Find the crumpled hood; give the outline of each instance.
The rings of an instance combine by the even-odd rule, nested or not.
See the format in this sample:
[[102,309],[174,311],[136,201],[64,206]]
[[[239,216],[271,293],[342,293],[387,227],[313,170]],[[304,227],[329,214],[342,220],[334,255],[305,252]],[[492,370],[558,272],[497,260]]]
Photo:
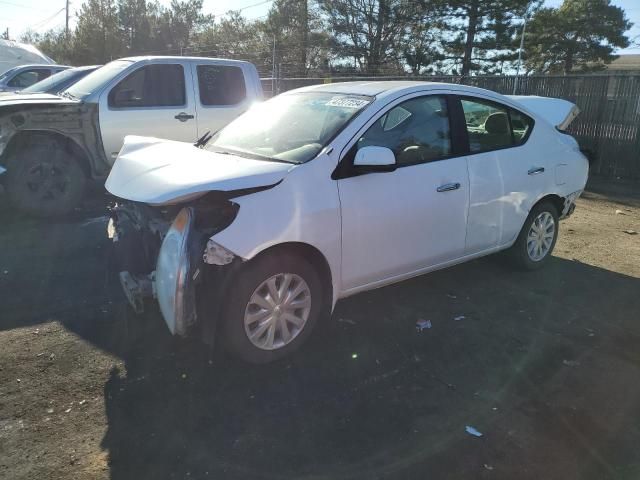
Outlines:
[[295,165],[285,163],[249,159],[237,156],[211,152],[195,147],[188,143],[164,140],[149,137],[127,136],[121,150],[105,183],[106,189],[115,196],[128,200],[154,204],[170,203],[179,199],[210,191],[230,191],[249,188],[268,186],[279,183]]
[[55,104],[64,103],[79,103],[79,101],[69,99],[52,94],[40,93],[26,93],[22,94],[10,92],[2,92],[0,95],[0,106],[24,104],[48,104],[57,103]]

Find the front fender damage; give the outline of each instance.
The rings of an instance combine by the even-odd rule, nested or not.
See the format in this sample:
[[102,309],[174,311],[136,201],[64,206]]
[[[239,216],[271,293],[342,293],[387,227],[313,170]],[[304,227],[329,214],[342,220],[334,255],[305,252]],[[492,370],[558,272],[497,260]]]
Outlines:
[[185,253],[185,260],[188,266],[181,288],[182,304],[185,308],[172,330],[177,336],[187,336],[199,326],[204,342],[213,343],[217,319],[231,279],[243,263],[245,259],[213,241],[212,237],[229,226],[236,218],[240,206],[231,199],[274,188],[277,184],[225,192],[212,191],[197,199],[175,205],[153,206],[138,202],[124,201],[111,209],[108,233],[118,254],[114,255],[116,266],[115,271],[129,303],[137,313],[141,313],[149,307],[147,300],[158,299],[156,288],[158,280],[156,265],[164,239],[172,223],[180,211],[186,208],[190,208],[195,217],[190,228]]
[[98,123],[98,108],[96,104],[73,102],[60,102],[56,103],[7,105],[0,108],[0,162],[4,167],[8,167],[7,161],[16,149],[21,148],[22,139],[26,138],[23,134],[34,135],[56,135],[69,139],[86,155],[90,172],[93,178],[102,178],[106,176],[110,167],[107,163],[103,152],[101,135]]

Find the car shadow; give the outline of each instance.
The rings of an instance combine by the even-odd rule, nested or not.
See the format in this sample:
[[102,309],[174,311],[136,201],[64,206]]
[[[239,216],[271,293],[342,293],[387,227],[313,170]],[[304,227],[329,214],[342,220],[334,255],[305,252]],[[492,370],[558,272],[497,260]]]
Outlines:
[[[433,478],[638,478],[640,431],[628,427],[640,421],[639,355],[640,280],[575,261],[553,257],[545,269],[529,273],[514,271],[498,257],[485,258],[340,301],[332,317],[321,322],[307,344],[290,358],[265,366],[246,365],[194,342],[178,341],[170,336],[157,312],[151,311],[141,317],[131,314],[108,270],[108,243],[104,235],[106,219],[100,208],[54,224],[9,217],[0,233],[0,245],[5,253],[0,262],[1,330],[29,326],[56,319],[79,337],[123,360],[123,367],[113,368],[103,390],[108,428],[100,445],[107,451],[111,479],[260,478]],[[478,438],[464,431],[470,425],[484,435]],[[416,329],[419,320],[431,321],[431,328]]]
[[[151,315],[130,328],[123,370],[113,369],[104,390],[108,428],[101,445],[108,450],[112,479],[167,478],[421,478],[429,471],[436,478],[463,478],[475,471],[475,478],[580,478],[609,478],[612,460],[620,459],[626,423],[606,426],[606,412],[625,404],[627,422],[640,421],[640,389],[600,379],[612,365],[632,363],[631,376],[638,374],[640,328],[628,312],[640,311],[640,280],[579,263],[555,258],[545,270],[532,273],[514,272],[493,259],[481,260],[347,299],[339,304],[331,319],[326,319],[305,346],[291,358],[266,366],[247,365],[210,352],[196,344],[173,342],[157,316]],[[556,474],[546,475],[549,465],[538,461],[550,447],[564,455]],[[485,435],[477,439],[464,431],[469,424]],[[416,329],[418,320],[431,320],[431,328]],[[584,365],[579,378],[566,379]],[[581,458],[573,464],[563,465],[567,458]],[[633,445],[640,441],[640,433],[635,431]],[[639,458],[633,453],[625,461]]]

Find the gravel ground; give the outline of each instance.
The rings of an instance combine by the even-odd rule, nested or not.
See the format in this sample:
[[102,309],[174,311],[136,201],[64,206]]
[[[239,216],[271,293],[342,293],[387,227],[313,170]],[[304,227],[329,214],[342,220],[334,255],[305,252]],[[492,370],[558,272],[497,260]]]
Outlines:
[[[104,237],[105,219],[99,206],[90,206],[65,222],[47,223],[16,219],[0,211],[0,439],[0,479],[286,479],[476,478],[481,479],[640,479],[640,237],[623,231],[640,231],[640,197],[587,194],[579,200],[575,215],[563,223],[554,258],[545,270],[532,273],[515,272],[497,255],[341,301],[332,318],[322,323],[304,349],[288,360],[262,367],[244,365],[192,342],[179,342],[169,336],[157,312],[138,318],[128,311],[116,286],[106,273],[108,245]],[[430,320],[433,328],[418,332],[414,326],[419,319]],[[479,430],[481,438],[464,432],[467,425]]]

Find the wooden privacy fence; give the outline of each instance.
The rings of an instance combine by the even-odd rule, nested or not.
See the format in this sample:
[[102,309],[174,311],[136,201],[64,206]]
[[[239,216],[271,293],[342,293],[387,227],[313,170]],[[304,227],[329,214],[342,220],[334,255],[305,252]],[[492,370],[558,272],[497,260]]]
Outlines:
[[[592,154],[591,174],[601,175],[614,179],[640,179],[640,74],[636,75],[582,75],[560,76],[530,76],[517,78],[517,94],[562,98],[577,104],[581,112],[568,129],[578,140],[583,149],[588,149]],[[433,76],[403,77],[352,77],[263,79],[263,85],[267,95],[313,84],[347,81],[380,80],[415,80],[460,83],[481,87],[504,94],[513,94],[515,76],[480,76],[463,78],[458,76]]]

